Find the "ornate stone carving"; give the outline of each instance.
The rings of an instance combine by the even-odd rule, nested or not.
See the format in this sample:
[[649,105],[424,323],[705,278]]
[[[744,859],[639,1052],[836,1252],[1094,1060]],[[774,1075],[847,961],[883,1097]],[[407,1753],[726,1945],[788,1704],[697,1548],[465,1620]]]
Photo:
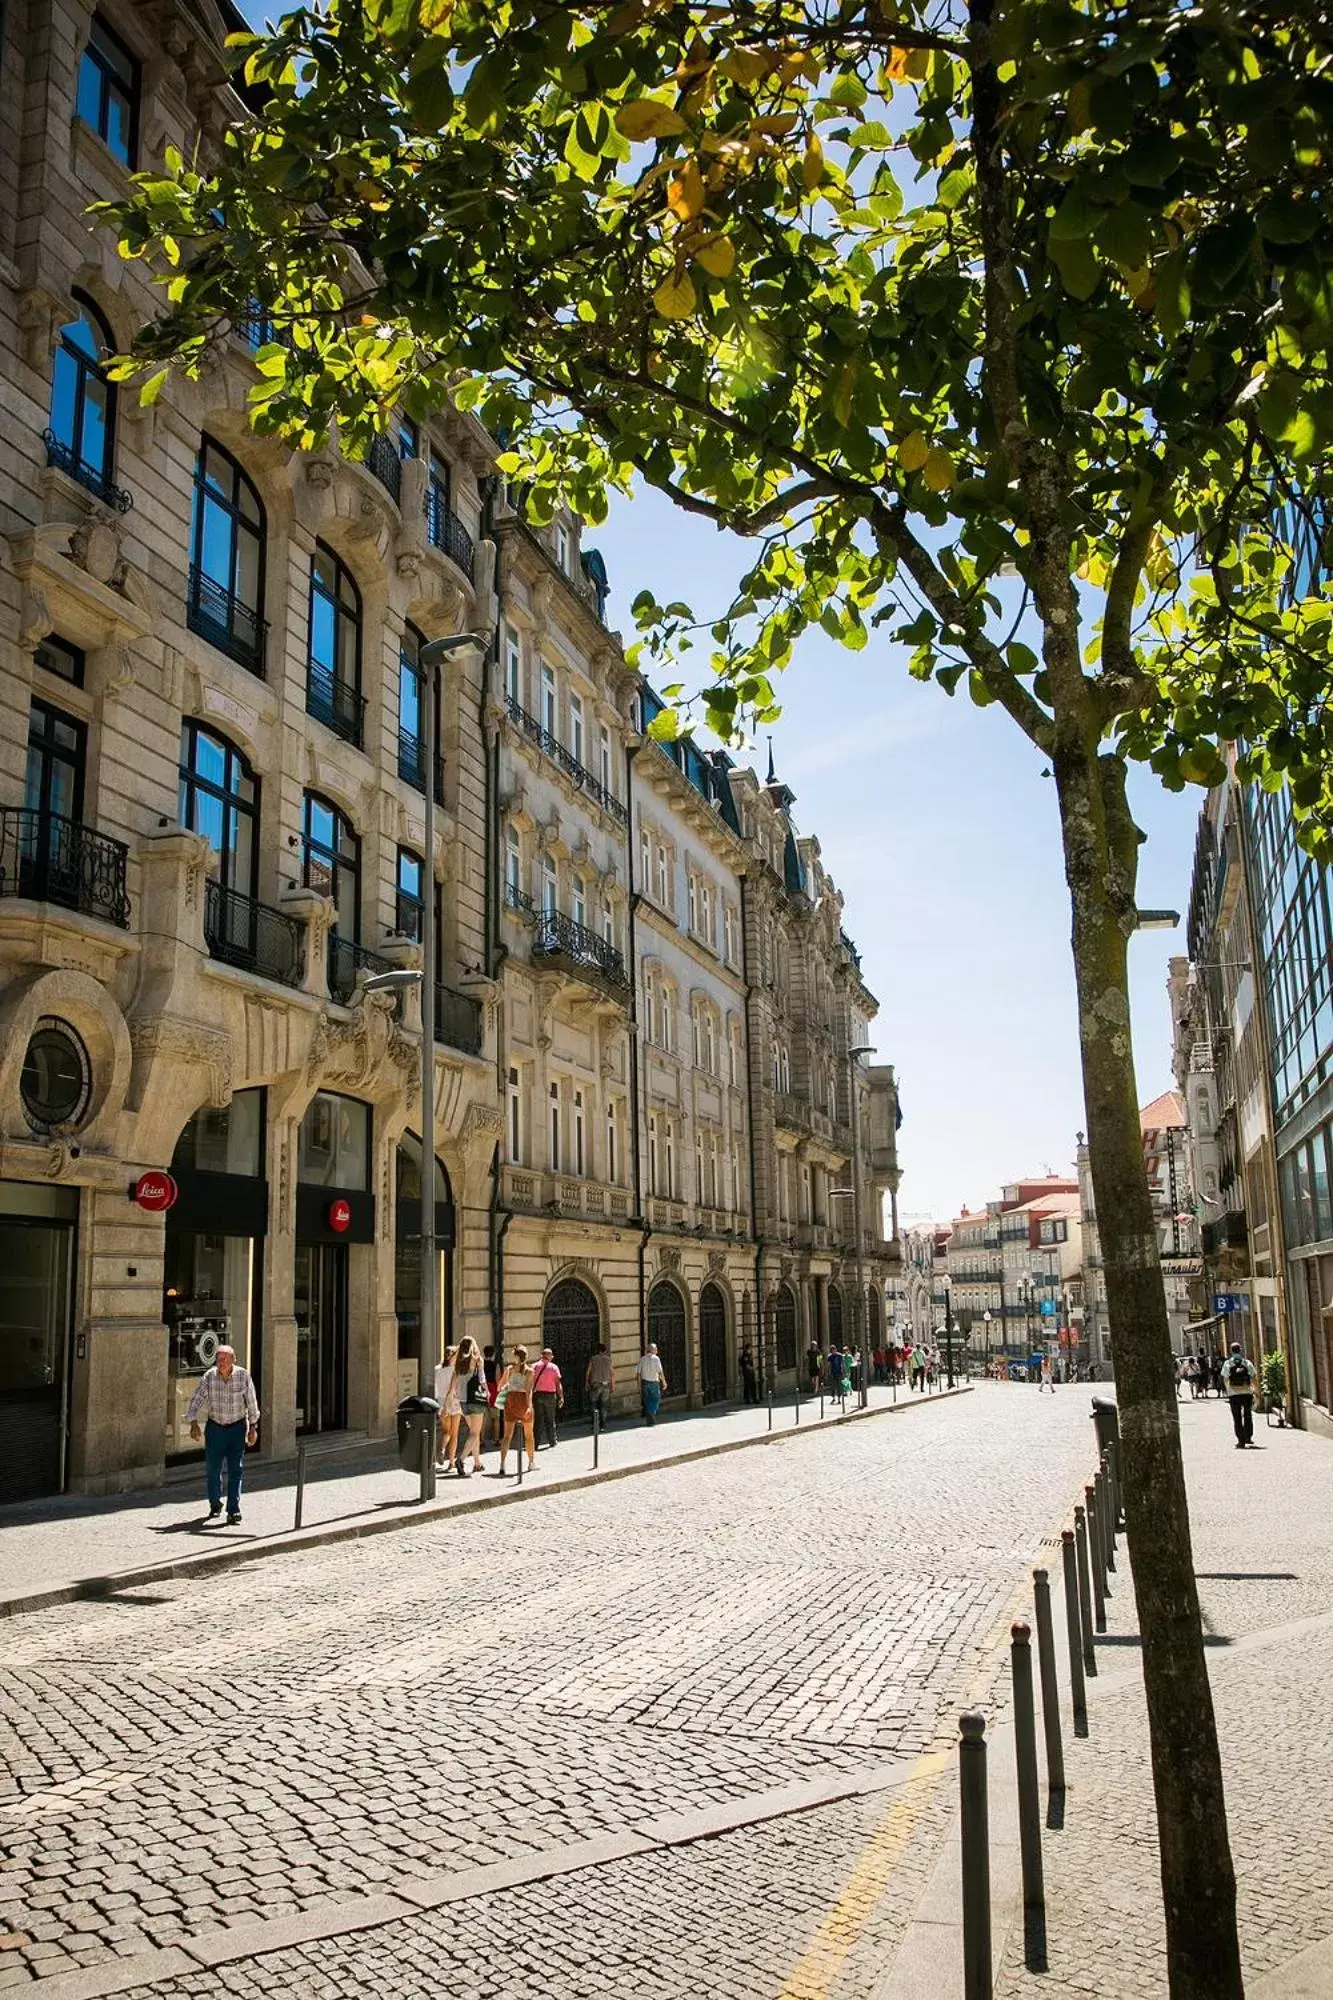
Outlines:
[[191,1069],[207,1071],[209,1083],[207,1103],[217,1108],[226,1104],[232,1096],[232,1045],[228,1034],[176,1017],[164,1015],[132,1020],[128,1023],[133,1066],[130,1096],[133,1103],[142,1104],[149,1071],[158,1058]]
[[327,1086],[347,1086],[380,1097],[395,1096],[419,1087],[420,1055],[418,1044],[406,1036],[392,1014],[392,998],[387,995],[367,996],[360,990],[352,1003],[352,1020],[334,1023],[327,1014],[319,1017],[307,1062],[307,1080]]
[[92,514],[74,529],[69,542],[70,557],[96,581],[119,589],[125,578],[119,530],[108,519]]
[[496,1106],[474,1100],[469,1105],[462,1126],[462,1140],[465,1145],[474,1139],[486,1139],[493,1142],[503,1136],[504,1126],[503,1114]]
[[674,1247],[663,1247],[658,1251],[657,1260],[657,1267],[660,1272],[680,1273],[681,1265],[681,1253],[679,1249]]
[[720,1274],[725,1271],[726,1261],[726,1252],[716,1249],[711,1249],[708,1253],[708,1268],[711,1273]]
[[27,366],[45,376],[48,371],[61,305],[52,295],[40,287],[34,286],[20,296],[17,315],[21,352]]
[[24,586],[20,619],[19,643],[22,650],[31,651],[54,630],[55,621],[43,590],[29,580]]

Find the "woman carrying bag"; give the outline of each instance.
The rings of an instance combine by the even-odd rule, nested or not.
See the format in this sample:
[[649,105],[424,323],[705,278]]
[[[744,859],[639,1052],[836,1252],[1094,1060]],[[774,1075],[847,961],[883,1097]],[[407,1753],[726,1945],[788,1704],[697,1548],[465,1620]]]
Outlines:
[[463,1460],[471,1453],[471,1472],[482,1472],[481,1445],[482,1424],[489,1406],[488,1393],[482,1358],[472,1337],[466,1337],[459,1347],[455,1363],[455,1379],[461,1398],[461,1418],[467,1433],[461,1438],[454,1470],[461,1479],[470,1476]]
[[520,1346],[514,1350],[514,1363],[503,1373],[497,1397],[503,1396],[503,1424],[499,1472],[500,1476],[506,1476],[506,1459],[510,1443],[516,1431],[522,1431],[518,1447],[520,1452],[526,1447],[528,1471],[534,1470],[535,1462],[535,1444],[533,1422],[533,1375],[527,1365],[527,1348]]

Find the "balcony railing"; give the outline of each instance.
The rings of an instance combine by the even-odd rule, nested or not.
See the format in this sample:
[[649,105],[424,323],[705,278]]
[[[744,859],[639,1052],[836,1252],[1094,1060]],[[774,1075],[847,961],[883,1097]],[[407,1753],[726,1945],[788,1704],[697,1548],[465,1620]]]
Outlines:
[[484,1039],[484,1010],[478,1000],[437,982],[435,990],[435,1039],[437,1043],[471,1055],[481,1055]]
[[[424,793],[424,778],[421,738],[400,728],[398,736],[398,753],[397,764],[399,777]],[[444,805],[444,759],[437,751],[435,758],[435,775],[434,794],[437,804]]]
[[49,427],[42,434],[47,453],[47,463],[63,471],[110,508],[122,515],[133,507],[133,496],[107,479],[100,469],[84,462],[71,447],[62,442]]
[[535,904],[531,895],[513,883],[506,881],[504,887],[504,899],[505,907],[521,915],[530,917],[535,915]]
[[379,435],[372,440],[366,454],[365,463],[367,469],[384,486],[396,503],[401,500],[402,462],[398,449],[387,436]]
[[302,924],[292,916],[210,879],[206,885],[204,931],[209,953],[216,960],[288,986],[300,985],[304,968],[304,933]]
[[618,949],[576,920],[558,911],[544,911],[538,917],[533,953],[559,960],[616,988],[627,990],[629,985],[622,955]]
[[233,592],[223,588],[196,566],[190,566],[187,623],[192,630],[256,676],[263,678],[267,623],[256,610]]
[[392,962],[373,950],[342,937],[335,931],[330,934],[328,942],[328,985],[330,997],[341,1004],[349,1004],[355,992],[358,974],[363,971],[371,974],[392,970]]
[[308,670],[306,711],[354,746],[360,748],[364,739],[364,723],[367,701],[354,686],[341,680],[312,663]]
[[508,717],[557,764],[578,788],[592,797],[601,808],[623,825],[629,823],[625,805],[563,746],[552,732],[526,710],[512,697],[506,697],[506,710]]
[[125,844],[62,816],[27,808],[0,808],[0,896],[15,896],[58,905],[127,929],[131,911],[126,887],[128,850]]
[[470,581],[474,579],[474,546],[471,538],[458,516],[451,510],[441,487],[432,482],[427,488],[425,502],[428,538],[432,545],[448,556],[466,575]]

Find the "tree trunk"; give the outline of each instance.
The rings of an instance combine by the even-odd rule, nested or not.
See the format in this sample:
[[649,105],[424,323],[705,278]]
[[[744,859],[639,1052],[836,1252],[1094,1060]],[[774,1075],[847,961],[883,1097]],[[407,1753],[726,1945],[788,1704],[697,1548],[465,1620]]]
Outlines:
[[1127,945],[1132,926],[1138,836],[1125,802],[1123,762],[1065,738],[1053,757],[1069,886],[1090,1163],[1104,1267],[1122,1437],[1121,1468],[1129,1547],[1141,1630],[1172,2000],[1244,2000],[1221,1763],[1195,1583],[1167,1311],[1141,1141],[1128,998]]

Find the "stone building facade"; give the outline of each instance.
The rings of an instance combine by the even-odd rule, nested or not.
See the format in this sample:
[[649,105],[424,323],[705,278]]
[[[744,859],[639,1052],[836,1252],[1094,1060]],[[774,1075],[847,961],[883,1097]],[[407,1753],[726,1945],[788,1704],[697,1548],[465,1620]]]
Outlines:
[[[101,360],[126,345],[152,303],[142,273],[90,230],[84,211],[173,144],[206,146],[238,114],[219,56],[234,10],[52,0],[0,21],[0,254],[0,1257],[10,1278],[0,1322],[0,1499],[148,1484],[190,1447],[183,1413],[194,1380],[226,1337],[258,1376],[266,1455],[288,1454],[298,1433],[388,1433],[419,1349],[419,992],[367,991],[368,975],[418,964],[424,897],[437,909],[434,1176],[442,1279],[440,1339],[562,1341],[575,1402],[588,1342],[609,1339],[625,1382],[652,1326],[676,1343],[682,1395],[734,1392],[738,1344],[779,1282],[828,1287],[847,1245],[816,1205],[849,1169],[847,1076],[836,1064],[873,1012],[812,843],[802,843],[804,882],[786,879],[786,808],[751,775],[643,737],[645,692],[605,623],[606,577],[569,520],[531,531],[509,506],[487,434],[455,412],[381,437],[364,464],[255,437],[245,413],[267,327],[238,325],[195,384],[172,379],[150,409],[108,383]],[[465,629],[488,635],[442,674],[434,772],[422,759],[423,643]],[[874,1193],[896,1180],[896,1157],[863,1160],[866,1274],[888,1258]],[[783,988],[755,985],[763,909],[787,939]],[[646,1032],[650,966],[672,998],[671,1049]],[[781,1023],[792,1081],[754,1093]],[[425,783],[437,799],[435,854],[424,855]],[[756,1212],[775,1254],[756,1272]],[[659,848],[672,856],[666,897],[657,895]],[[860,1087],[886,1101],[892,1072]],[[820,1325],[813,1288],[799,1310]]]

